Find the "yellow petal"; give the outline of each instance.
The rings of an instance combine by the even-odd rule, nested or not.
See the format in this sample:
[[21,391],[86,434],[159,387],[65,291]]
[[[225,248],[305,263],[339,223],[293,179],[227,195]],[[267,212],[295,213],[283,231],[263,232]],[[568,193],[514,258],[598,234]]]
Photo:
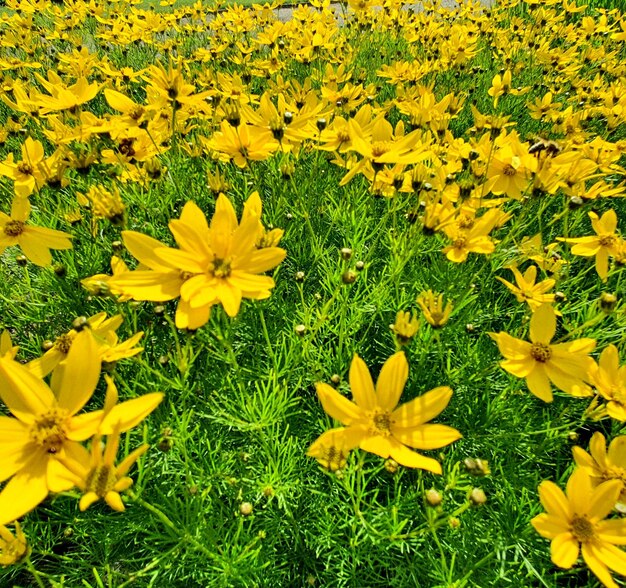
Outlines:
[[373,410],[377,405],[378,401],[376,395],[373,381],[369,370],[366,364],[359,356],[355,354],[351,362],[349,373],[349,380],[352,396],[354,401],[359,408],[365,410]]
[[387,411],[392,411],[397,405],[406,383],[409,371],[408,364],[404,352],[400,351],[395,354],[388,359],[383,366],[379,375],[376,385],[376,395],[378,399],[378,406]]
[[568,522],[572,517],[573,513],[569,501],[561,489],[554,483],[550,481],[544,481],[538,486],[539,497],[542,505],[549,514]]
[[602,483],[594,489],[592,494],[588,498],[589,505],[588,508],[588,515],[591,519],[600,520],[606,518],[613,509],[619,497],[623,487],[623,481],[614,479]]
[[105,502],[114,510],[120,512],[124,512],[125,508],[120,495],[118,492],[110,491],[105,496]]
[[531,520],[531,523],[537,532],[543,537],[549,539],[553,539],[558,536],[569,531],[569,522],[566,520],[543,512],[542,514],[538,515]]
[[56,404],[56,400],[51,390],[42,380],[31,373],[28,368],[11,359],[5,357],[0,359],[0,396],[11,412],[21,421],[28,424],[32,423],[37,415],[43,413]]
[[392,414],[392,419],[396,427],[400,428],[413,427],[430,421],[444,410],[450,401],[452,394],[452,389],[446,386],[442,386],[429,391],[422,395],[398,407]]
[[[278,247],[268,247],[253,252],[242,269],[249,273],[256,274],[263,273],[272,269],[281,263],[286,256],[286,250]],[[235,262],[234,267],[238,267]]]
[[165,265],[154,253],[155,249],[165,247],[165,245],[157,240],[141,233],[133,231],[122,231],[122,239],[127,250],[141,263],[154,270],[166,271],[176,268],[169,265]]
[[556,316],[551,305],[547,303],[543,303],[533,314],[530,321],[530,340],[534,343],[542,343],[548,346],[555,333],[556,329]]
[[162,401],[165,394],[158,392],[143,395],[137,398],[123,402],[112,408],[110,412],[106,415],[101,424],[99,430],[99,434],[104,435],[108,435],[112,434],[115,428],[119,425],[119,433],[124,432],[132,428],[147,417]]
[[457,430],[448,426],[437,424],[424,424],[413,428],[399,429],[392,425],[392,436],[402,443],[415,448],[423,450],[434,449],[440,448],[448,445],[462,437],[461,433]]
[[545,402],[549,403],[553,401],[553,396],[549,379],[542,364],[536,363],[535,367],[526,377],[526,383],[531,393]]
[[8,482],[0,494],[0,524],[5,525],[16,520],[32,510],[48,496],[47,477],[47,469],[48,455],[43,451],[37,451],[21,470],[16,473]]
[[90,491],[82,496],[79,502],[79,508],[81,512],[85,511],[90,506],[99,500],[99,496],[94,492]]
[[188,201],[183,208],[180,217],[180,221],[194,228],[197,235],[206,242],[208,242],[209,228],[204,212],[192,201]]
[[124,295],[129,296],[136,300],[147,300],[157,302],[164,302],[175,298],[179,296],[181,287],[183,283],[179,271],[171,272],[166,272],[143,270],[135,270],[113,276],[109,281],[109,286],[120,290]]
[[59,406],[66,409],[72,415],[78,412],[92,396],[99,380],[101,364],[98,347],[90,331],[86,329],[77,334],[72,344],[64,364],[59,388],[53,390],[57,396]]
[[554,564],[562,568],[568,569],[572,567],[578,558],[579,552],[579,543],[570,532],[566,532],[559,535],[552,540],[551,545],[551,558]]
[[98,430],[98,428],[104,416],[104,411],[99,410],[88,413],[84,413],[73,417],[69,424],[67,435],[68,439],[75,441],[83,441],[93,436]]
[[50,265],[52,261],[52,257],[49,248],[44,244],[34,235],[26,231],[18,237],[18,242],[23,253],[33,264],[42,267],[46,267]]
[[592,487],[590,477],[586,470],[578,467],[572,474],[568,480],[566,488],[566,494],[575,515],[583,515],[588,513],[591,505],[592,493]]
[[406,467],[423,469],[436,474],[442,474],[442,469],[440,463],[433,459],[422,455],[412,450],[400,443],[392,439],[390,453],[390,457],[396,461],[397,463]]
[[324,383],[316,383],[315,385],[318,397],[324,410],[328,415],[346,425],[350,425],[358,421],[363,418],[363,414],[359,406],[349,400],[330,386]]
[[583,558],[587,566],[606,588],[619,588],[612,578],[608,568],[605,563],[601,560],[600,555],[592,542],[582,544],[582,552]]

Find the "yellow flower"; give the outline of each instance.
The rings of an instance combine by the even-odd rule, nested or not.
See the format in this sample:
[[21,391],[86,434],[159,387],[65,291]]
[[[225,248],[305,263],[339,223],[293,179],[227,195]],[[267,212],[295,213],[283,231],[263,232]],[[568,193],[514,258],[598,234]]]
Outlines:
[[607,451],[606,440],[602,433],[596,432],[591,438],[589,446],[591,454],[577,446],[573,448],[573,457],[578,466],[585,469],[591,478],[591,482],[594,487],[608,480],[618,480],[621,484],[621,493],[618,499],[617,509],[622,512],[626,512],[626,435],[621,435],[612,440]]
[[533,313],[530,323],[530,342],[517,339],[504,332],[498,333],[489,333],[506,359],[500,363],[501,367],[515,376],[524,378],[531,393],[546,402],[552,402],[553,398],[550,382],[560,389],[575,396],[589,396],[593,392],[585,382],[589,380],[589,374],[594,365],[594,360],[587,355],[597,346],[595,340],[586,338],[575,340],[567,343],[551,344],[556,328],[556,315],[554,309],[547,303],[542,305]]
[[110,279],[110,285],[137,300],[166,301],[180,296],[176,314],[177,328],[197,329],[208,322],[211,306],[221,303],[229,317],[238,315],[242,298],[266,299],[275,284],[272,277],[259,275],[273,268],[283,260],[286,254],[284,249],[271,246],[257,249],[257,241],[264,230],[257,214],[260,210],[260,199],[253,194],[246,204],[239,224],[234,208],[226,196],[220,195],[216,202],[216,210],[209,226],[204,213],[191,201],[184,206],[180,219],[170,221],[169,226],[180,249],[168,248],[157,240],[129,230],[123,233],[124,242],[129,251],[149,269],[126,272]]
[[607,401],[606,410],[610,417],[623,422],[626,421],[626,365],[620,367],[618,351],[614,345],[609,345],[601,354],[599,360],[599,364],[592,368],[589,381],[596,389],[599,394]]
[[76,335],[76,344],[72,346],[62,369],[51,378],[50,386],[30,372],[28,368],[7,357],[0,357],[0,396],[14,417],[0,416],[0,481],[9,480],[0,494],[0,525],[14,521],[34,508],[45,499],[49,491],[58,492],[71,488],[66,476],[60,475],[59,459],[66,463],[75,462],[83,449],[80,443],[97,433],[110,435],[115,425],[123,432],[131,428],[144,418],[161,402],[163,395],[159,393],[148,394],[115,406],[105,415],[103,410],[77,415],[93,395],[100,375],[100,359],[96,344],[88,329]]
[[443,294],[437,293],[433,293],[431,289],[422,293],[417,297],[417,302],[423,312],[425,318],[430,325],[434,328],[442,328],[448,321],[453,308],[452,302],[448,301],[444,308],[443,299]]
[[[91,295],[103,296],[107,295],[118,296],[118,302],[129,301],[130,297],[121,295],[121,291],[115,289],[109,284],[111,276],[104,274],[98,274],[81,280],[81,284]],[[110,264],[113,277],[114,276],[130,270],[121,258],[112,255]]]
[[533,265],[527,268],[523,276],[514,265],[509,268],[514,274],[517,286],[500,277],[495,277],[501,282],[512,292],[514,293],[518,302],[526,302],[533,312],[542,304],[553,302],[555,298],[554,294],[545,294],[555,285],[556,280],[550,278],[536,284],[537,272],[537,267]]
[[577,255],[590,257],[595,256],[595,264],[597,272],[602,281],[606,281],[608,273],[608,268],[609,256],[618,256],[618,247],[621,241],[620,237],[616,234],[617,224],[617,215],[612,209],[604,213],[600,218],[595,212],[589,212],[589,216],[591,220],[592,226],[596,233],[596,236],[589,236],[577,238],[558,238],[557,240],[566,242],[574,245],[571,250],[572,254]]
[[97,345],[101,361],[108,363],[114,363],[122,359],[134,356],[142,351],[143,347],[135,347],[143,335],[141,331],[135,334],[125,341],[120,342],[116,331],[123,322],[123,317],[118,315],[108,318],[105,312],[101,312],[87,319],[82,327],[77,327],[58,337],[51,348],[41,357],[30,362],[27,366],[32,373],[39,377],[44,377],[54,370],[58,365],[66,359],[80,328],[89,330]]
[[328,467],[335,463],[341,464],[345,454],[352,449],[357,447],[385,458],[391,458],[403,466],[424,469],[438,474],[442,472],[441,465],[434,459],[426,457],[410,449],[435,449],[443,447],[461,438],[461,434],[455,429],[444,425],[426,423],[445,409],[452,395],[450,387],[439,387],[398,407],[398,402],[408,378],[408,365],[404,352],[398,352],[388,359],[383,366],[375,388],[368,368],[359,356],[355,355],[351,363],[349,379],[354,401],[350,401],[326,383],[317,383],[316,388],[318,396],[326,413],[346,426],[325,432],[310,447],[308,455],[315,457]]
[[531,522],[536,531],[543,537],[551,540],[551,558],[554,564],[562,568],[569,569],[573,567],[582,551],[583,560],[604,586],[611,588],[619,588],[612,578],[609,570],[613,570],[622,575],[626,575],[626,554],[615,545],[626,545],[626,519],[606,520],[620,494],[621,483],[616,480],[606,481],[594,489],[589,476],[583,468],[577,468],[569,479],[565,494],[557,485],[550,481],[543,481],[538,488],[541,502],[547,512],[534,517]]
[[401,345],[406,345],[416,334],[419,328],[419,323],[415,315],[415,312],[402,311],[398,311],[395,323],[390,326],[395,335],[397,342]]
[[26,538],[22,531],[19,523],[15,521],[15,536],[4,525],[0,525],[0,566],[5,567],[19,562],[26,554],[28,548]]
[[9,246],[19,245],[25,256],[34,264],[40,266],[49,266],[53,260],[49,249],[72,249],[71,236],[63,232],[47,228],[33,226],[26,223],[30,215],[31,206],[27,198],[17,196],[12,200],[11,217],[0,211],[0,254]]
[[21,147],[22,159],[20,162],[14,163],[13,154],[9,154],[8,158],[4,162],[0,163],[0,174],[14,180],[14,189],[16,197],[20,197],[25,198],[43,186],[45,175],[42,168],[44,159],[44,149],[42,143],[31,138],[27,137]]

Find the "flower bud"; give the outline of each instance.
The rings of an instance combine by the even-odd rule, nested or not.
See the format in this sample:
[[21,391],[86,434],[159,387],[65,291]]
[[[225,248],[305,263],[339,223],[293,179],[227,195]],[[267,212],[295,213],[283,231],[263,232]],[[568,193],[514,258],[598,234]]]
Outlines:
[[298,271],[295,275],[295,280],[296,282],[301,283],[304,281],[305,277],[305,273],[302,271]]
[[396,473],[399,467],[399,464],[394,460],[390,458],[389,458],[385,460],[384,466],[387,471],[388,472],[392,474]]
[[355,282],[357,277],[356,273],[352,270],[348,270],[344,272],[343,273],[341,277],[343,283],[346,284],[351,284]]
[[300,325],[296,325],[294,329],[296,334],[296,335],[300,336],[300,337],[304,335],[306,331],[306,326],[302,324],[298,324]]
[[618,301],[617,296],[611,293],[603,292],[600,297],[599,303],[600,305],[600,309],[606,314],[610,314],[614,311]]
[[425,492],[424,496],[427,504],[433,507],[439,506],[443,500],[441,493],[436,490],[431,488]]
[[335,387],[339,386],[339,385],[341,381],[341,377],[337,374],[333,374],[330,379],[331,380],[331,384]]
[[351,259],[353,254],[352,249],[348,248],[349,247],[345,247],[340,250],[341,259],[346,260],[346,261]]
[[253,510],[253,506],[251,503],[247,502],[242,502],[239,507],[240,514],[244,516],[249,516],[252,514]]
[[364,269],[365,265],[364,261],[358,260],[355,265],[355,269],[358,271],[362,271]]
[[469,498],[473,505],[480,506],[487,502],[487,498],[485,492],[480,488],[476,487],[472,489]]

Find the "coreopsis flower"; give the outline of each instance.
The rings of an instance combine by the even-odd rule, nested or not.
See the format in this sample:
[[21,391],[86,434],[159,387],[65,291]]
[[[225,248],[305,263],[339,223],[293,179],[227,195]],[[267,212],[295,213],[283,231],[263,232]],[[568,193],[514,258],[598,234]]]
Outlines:
[[569,569],[573,567],[581,552],[584,562],[605,587],[618,588],[611,576],[610,569],[626,576],[626,554],[616,545],[626,545],[626,519],[606,519],[616,502],[623,484],[617,480],[609,480],[593,488],[589,475],[584,468],[577,468],[567,481],[566,494],[552,481],[543,481],[538,488],[541,502],[547,512],[534,517],[531,522],[536,531],[543,537],[551,540],[551,558],[554,564],[562,568]]
[[[516,200],[520,200],[530,184],[533,174],[537,168],[537,160],[525,150],[518,140],[505,145],[492,154],[487,170],[487,185],[492,193],[496,195],[505,195]],[[513,137],[512,133],[509,137]]]
[[437,329],[443,327],[448,321],[453,308],[452,302],[448,301],[444,307],[443,298],[443,294],[439,293],[435,293],[431,290],[421,292],[417,299],[417,303],[421,308],[425,318],[432,327]]
[[4,525],[0,525],[0,566],[5,567],[19,562],[26,554],[28,549],[28,545],[24,534],[21,529],[19,522],[15,521],[15,535]]
[[408,365],[404,352],[397,352],[384,363],[375,388],[368,367],[359,356],[355,355],[351,363],[349,378],[353,401],[348,400],[332,387],[324,383],[316,383],[316,390],[325,412],[346,426],[326,431],[310,447],[308,455],[319,458],[323,465],[341,463],[346,453],[357,447],[385,458],[391,458],[402,466],[424,469],[438,474],[442,472],[441,465],[434,459],[423,456],[409,448],[424,449],[435,449],[443,447],[461,438],[459,431],[448,426],[427,423],[445,409],[453,392],[449,387],[438,387],[400,406],[398,402],[408,378]]
[[589,257],[595,256],[595,264],[596,270],[602,281],[606,281],[608,273],[608,268],[609,256],[616,256],[618,253],[618,246],[621,240],[620,236],[616,233],[617,225],[617,215],[612,209],[604,213],[600,218],[595,212],[589,212],[589,216],[596,235],[577,238],[558,238],[557,240],[572,244],[573,246],[571,250],[572,254]]
[[626,365],[620,366],[617,347],[613,345],[609,345],[602,352],[599,359],[599,363],[592,368],[590,372],[589,382],[594,386],[597,392],[602,398],[606,400],[606,411],[610,417],[623,422],[626,421]]
[[616,507],[620,512],[626,512],[626,435],[621,435],[613,439],[609,445],[607,453],[606,438],[599,432],[595,432],[589,443],[590,454],[578,446],[573,447],[573,456],[577,465],[587,471],[594,487],[608,480],[618,480],[621,484],[621,490]]
[[541,304],[553,302],[555,298],[554,294],[545,293],[554,287],[556,280],[549,278],[536,284],[537,272],[537,267],[533,265],[527,268],[523,276],[516,266],[511,266],[509,269],[513,272],[517,286],[500,277],[495,277],[502,283],[515,295],[518,302],[522,303],[526,302],[532,311],[535,311]]
[[470,228],[463,228],[457,223],[447,223],[441,229],[452,242],[451,244],[445,247],[442,251],[450,261],[457,263],[464,262],[470,253],[491,254],[495,249],[495,244],[489,235],[498,222],[502,211],[495,209],[491,209],[481,217],[472,222]]
[[87,329],[77,335],[76,344],[72,346],[62,369],[52,377],[49,385],[35,375],[25,366],[7,357],[0,357],[0,397],[14,417],[0,416],[0,481],[9,480],[0,494],[0,524],[6,524],[19,518],[37,506],[50,493],[71,489],[60,460],[66,463],[75,461],[82,448],[80,443],[96,434],[111,434],[114,424],[123,432],[133,427],[150,413],[162,401],[163,393],[152,393],[111,407],[103,422],[104,410],[99,410],[89,413],[78,414],[94,393],[100,374],[101,363],[96,343]]
[[210,139],[200,138],[206,147],[212,151],[216,152],[221,160],[226,161],[232,160],[238,167],[243,168],[247,167],[249,161],[259,161],[268,159],[271,155],[279,149],[280,145],[269,130],[247,124],[241,124],[235,127],[224,119],[220,126],[220,131],[216,132]]
[[51,348],[46,351],[43,356],[30,362],[27,366],[32,373],[39,377],[44,377],[50,373],[67,358],[77,336],[81,329],[88,329],[91,333],[99,351],[101,361],[112,364],[122,359],[132,357],[143,351],[143,347],[135,347],[143,335],[142,331],[138,332],[125,341],[120,342],[116,331],[123,322],[123,316],[117,315],[107,318],[106,312],[102,312],[85,319],[76,320],[84,323],[57,337]]
[[588,338],[582,338],[570,342],[553,344],[551,342],[556,330],[556,315],[554,309],[545,302],[533,314],[530,321],[530,342],[514,338],[505,332],[497,333],[489,333],[506,359],[499,363],[501,367],[516,377],[524,378],[531,393],[546,402],[552,402],[553,396],[550,383],[554,384],[557,388],[575,396],[588,396],[592,394],[590,387],[585,383],[589,378],[595,362],[588,354],[595,349],[596,341]]
[[106,219],[115,225],[123,225],[125,218],[125,207],[118,190],[115,186],[110,191],[101,186],[91,186],[86,194],[77,194],[78,203],[84,206],[90,206],[94,219]]
[[43,145],[40,141],[27,137],[21,148],[22,160],[15,163],[12,152],[4,161],[0,163],[0,175],[10,178],[14,181],[14,191],[16,196],[25,198],[32,194],[34,190],[38,190],[45,184],[45,173],[42,165],[45,157]]
[[111,278],[110,285],[136,300],[165,301],[180,297],[176,315],[176,326],[180,328],[197,329],[208,322],[211,306],[220,303],[231,318],[237,315],[243,298],[266,299],[275,284],[273,278],[260,274],[276,267],[285,257],[286,251],[271,244],[260,249],[256,243],[265,232],[259,218],[260,200],[257,195],[248,199],[239,224],[234,208],[226,196],[220,195],[217,200],[215,212],[209,226],[202,210],[192,202],[185,204],[180,219],[171,220],[169,227],[180,249],[171,248],[154,239],[132,231],[125,231],[122,235],[127,249],[148,269],[125,272]]
[[416,334],[419,328],[419,322],[416,317],[414,312],[402,311],[398,311],[395,322],[391,327],[392,330],[399,345],[406,345]]
[[70,240],[72,236],[60,231],[43,227],[38,227],[27,224],[30,214],[31,208],[28,198],[16,196],[12,200],[11,215],[0,212],[0,255],[6,247],[18,245],[26,257],[34,264],[40,266],[49,266],[53,260],[49,249],[71,249],[72,245]]

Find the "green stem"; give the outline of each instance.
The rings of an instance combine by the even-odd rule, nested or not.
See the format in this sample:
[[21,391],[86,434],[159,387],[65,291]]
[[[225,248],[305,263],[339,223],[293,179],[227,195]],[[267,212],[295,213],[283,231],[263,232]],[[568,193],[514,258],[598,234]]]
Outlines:
[[30,572],[39,588],[46,588],[43,582],[40,577],[40,574],[35,568],[30,557],[32,551],[29,549],[26,556],[24,560],[29,571]]

